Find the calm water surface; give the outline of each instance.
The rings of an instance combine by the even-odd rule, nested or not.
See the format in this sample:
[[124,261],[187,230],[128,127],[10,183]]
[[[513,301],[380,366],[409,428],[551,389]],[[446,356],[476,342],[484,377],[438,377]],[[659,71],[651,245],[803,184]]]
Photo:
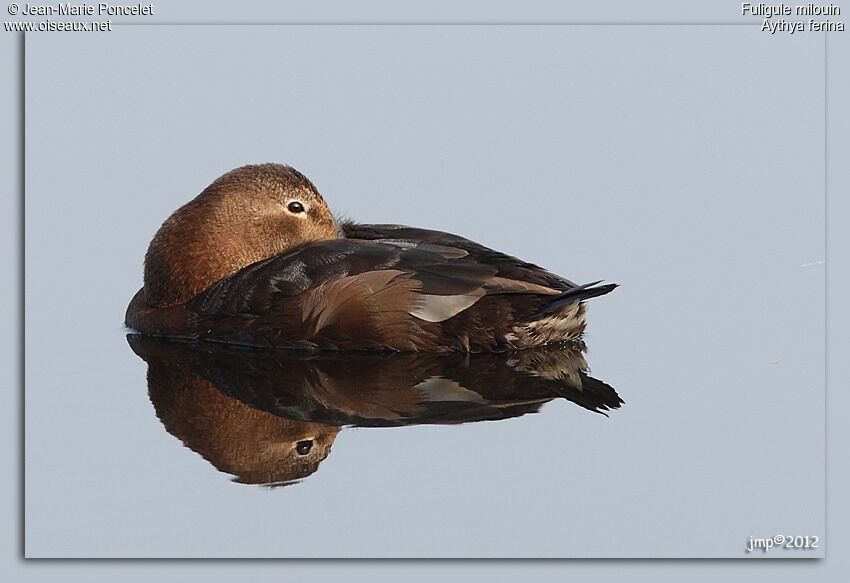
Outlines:
[[[405,26],[179,27],[120,27],[108,35],[26,35],[26,526],[26,554],[36,557],[454,557],[745,556],[749,536],[824,536],[824,202],[823,38],[817,34],[772,38],[741,26]],[[141,285],[143,251],[162,220],[221,173],[245,162],[289,162],[313,180],[334,211],[368,223],[403,223],[457,233],[577,281],[604,279],[622,286],[590,304],[585,368],[579,357],[443,361],[390,359],[366,362],[211,354],[189,347],[129,346],[121,323],[128,301]],[[615,389],[624,406],[604,386],[578,391],[590,376]],[[819,557],[824,549],[780,556]]]

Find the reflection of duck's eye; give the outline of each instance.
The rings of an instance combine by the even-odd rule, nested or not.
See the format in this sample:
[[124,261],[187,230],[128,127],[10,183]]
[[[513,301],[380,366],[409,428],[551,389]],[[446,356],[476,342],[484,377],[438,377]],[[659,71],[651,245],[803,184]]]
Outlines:
[[303,456],[308,454],[311,450],[313,445],[313,440],[303,440],[296,443],[296,451],[298,454]]
[[290,212],[295,214],[304,212],[304,207],[301,202],[293,201],[288,204],[287,208]]

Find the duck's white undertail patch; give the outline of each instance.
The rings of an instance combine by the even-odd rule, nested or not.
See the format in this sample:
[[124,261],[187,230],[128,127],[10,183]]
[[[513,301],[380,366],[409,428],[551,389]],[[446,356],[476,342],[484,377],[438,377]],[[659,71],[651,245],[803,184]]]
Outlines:
[[577,302],[566,306],[561,310],[553,314],[548,314],[538,319],[516,325],[513,329],[513,334],[508,336],[508,340],[518,347],[523,348],[576,339],[582,335],[586,325],[586,307],[583,303]]

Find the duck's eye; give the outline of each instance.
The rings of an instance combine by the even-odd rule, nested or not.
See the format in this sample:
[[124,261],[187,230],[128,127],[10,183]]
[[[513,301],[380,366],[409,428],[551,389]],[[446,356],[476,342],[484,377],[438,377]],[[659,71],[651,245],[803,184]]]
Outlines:
[[296,443],[296,451],[299,455],[304,456],[308,454],[311,450],[313,445],[313,440],[303,440]]
[[301,213],[305,211],[303,204],[294,200],[287,205],[287,209],[292,213],[296,214]]

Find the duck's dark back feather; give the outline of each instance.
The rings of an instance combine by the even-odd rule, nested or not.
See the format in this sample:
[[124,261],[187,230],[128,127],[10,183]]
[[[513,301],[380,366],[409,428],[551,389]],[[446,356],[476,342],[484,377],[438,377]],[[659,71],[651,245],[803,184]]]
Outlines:
[[377,241],[385,241],[416,246],[438,245],[448,248],[460,249],[477,262],[494,267],[499,276],[542,285],[565,291],[578,285],[573,282],[552,273],[534,264],[523,261],[515,257],[494,250],[460,236],[444,232],[402,225],[380,224],[362,224],[347,222],[341,225],[346,238]]

